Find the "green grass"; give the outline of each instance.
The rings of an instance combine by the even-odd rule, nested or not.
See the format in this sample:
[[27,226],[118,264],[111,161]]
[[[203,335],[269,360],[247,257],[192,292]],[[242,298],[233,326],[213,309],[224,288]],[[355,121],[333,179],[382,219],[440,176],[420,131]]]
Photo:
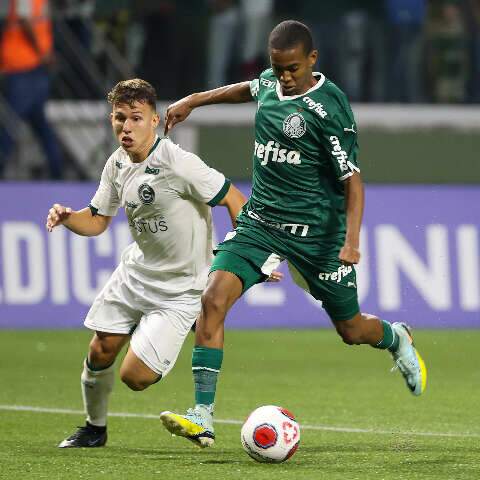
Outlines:
[[[251,410],[263,404],[279,404],[292,410],[303,427],[300,449],[291,460],[281,465],[265,465],[254,462],[242,450],[239,439],[239,425],[216,424],[217,444],[212,450],[202,451],[183,439],[170,437],[155,419],[111,417],[109,421],[109,444],[104,449],[60,450],[55,445],[85,420],[81,415],[5,411],[0,408],[0,478],[11,479],[153,479],[212,478],[223,479],[366,479],[480,479],[480,377],[478,350],[480,331],[416,331],[416,341],[429,367],[429,386],[423,397],[415,398],[407,390],[398,372],[390,375],[391,360],[385,353],[366,347],[346,347],[332,331],[313,331],[272,331],[228,332],[225,359],[218,390],[216,415],[218,419],[243,420]],[[0,404],[81,410],[82,406],[79,387],[81,367],[90,333],[82,331],[0,331]],[[144,392],[131,392],[118,380],[111,398],[110,411],[155,414],[166,409],[182,411],[192,404],[190,360],[192,342],[190,338],[173,372],[161,382]],[[354,433],[311,429],[307,426],[325,426],[369,429],[371,433]],[[417,435],[421,433],[454,434],[459,436]]]

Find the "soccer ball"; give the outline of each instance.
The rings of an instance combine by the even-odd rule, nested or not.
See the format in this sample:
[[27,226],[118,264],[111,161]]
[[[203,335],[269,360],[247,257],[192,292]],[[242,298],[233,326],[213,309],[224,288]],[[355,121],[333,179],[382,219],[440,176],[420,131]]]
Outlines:
[[279,463],[288,459],[294,454],[298,447],[300,439],[300,428],[293,414],[287,410],[277,406],[269,405],[259,407],[250,414],[241,429],[241,439],[242,445],[247,454],[255,460],[259,462]]

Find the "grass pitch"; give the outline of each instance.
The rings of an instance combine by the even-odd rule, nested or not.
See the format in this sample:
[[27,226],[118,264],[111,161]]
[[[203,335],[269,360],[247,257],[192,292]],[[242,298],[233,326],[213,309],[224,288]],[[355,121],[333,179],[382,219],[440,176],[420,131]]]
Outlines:
[[[0,479],[171,479],[194,478],[243,479],[366,479],[436,479],[480,479],[480,376],[478,350],[480,331],[414,331],[416,342],[429,367],[429,383],[425,394],[417,399],[408,392],[399,373],[389,373],[392,364],[388,354],[366,347],[346,347],[332,331],[231,331],[227,332],[224,366],[219,381],[216,414],[217,443],[213,449],[202,451],[186,440],[170,436],[153,416],[166,409],[182,411],[191,406],[193,394],[190,366],[192,338],[188,341],[174,370],[161,382],[144,392],[131,392],[117,379],[109,408],[115,414],[134,413],[139,417],[113,416],[109,419],[109,440],[107,447],[99,449],[58,449],[55,445],[85,421],[83,415],[70,412],[82,409],[79,385],[82,362],[91,335],[85,331],[0,331],[1,359],[0,367]],[[243,452],[239,441],[240,423],[250,411],[263,404],[279,404],[294,412],[302,428],[300,449],[290,461],[279,465],[257,464]],[[30,407],[49,409],[56,413],[32,411]],[[8,410],[22,406],[27,407],[25,411]]]

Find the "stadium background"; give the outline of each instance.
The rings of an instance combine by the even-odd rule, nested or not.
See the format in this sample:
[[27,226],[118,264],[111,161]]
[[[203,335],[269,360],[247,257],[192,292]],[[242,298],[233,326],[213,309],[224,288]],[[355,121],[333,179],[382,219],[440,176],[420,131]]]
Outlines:
[[[213,474],[221,478],[294,478],[479,479],[478,350],[480,319],[480,0],[324,0],[320,1],[244,0],[135,0],[51,0],[50,4],[55,38],[55,60],[49,66],[51,89],[46,110],[63,155],[62,180],[51,180],[46,156],[28,125],[12,113],[5,96],[5,76],[0,77],[0,128],[6,128],[16,143],[0,180],[0,360],[1,478],[153,478],[161,472],[164,479]],[[199,457],[189,446],[167,437],[152,419],[163,409],[182,410],[190,404],[192,393],[190,368],[191,336],[172,375],[146,393],[136,394],[117,383],[112,396],[108,452],[60,452],[53,447],[83,420],[78,380],[90,334],[81,329],[83,317],[95,295],[112,270],[130,237],[122,211],[109,230],[96,239],[84,239],[59,228],[48,236],[43,226],[49,206],[56,201],[81,209],[90,201],[106,158],[116,146],[111,134],[105,95],[118,80],[139,76],[152,82],[159,92],[159,110],[189,92],[250,78],[266,67],[265,44],[269,29],[285,17],[303,20],[311,26],[320,48],[319,68],[349,94],[359,127],[360,163],[368,197],[362,240],[363,260],[359,267],[359,292],[365,309],[392,321],[407,320],[415,330],[415,337],[430,368],[430,385],[422,399],[411,399],[397,375],[387,375],[391,359],[371,349],[346,348],[333,333],[320,306],[286,279],[280,284],[255,286],[234,309],[228,320],[227,349],[219,389],[217,412],[218,448]],[[172,134],[175,140],[233,179],[248,193],[251,168],[253,105],[210,107],[198,110]],[[240,452],[238,426],[252,408],[269,403],[283,404],[295,412],[302,425],[302,446],[292,461],[277,469],[256,465]],[[216,239],[221,239],[229,226],[225,212],[215,209]],[[0,1],[0,25],[5,23],[7,1]]]

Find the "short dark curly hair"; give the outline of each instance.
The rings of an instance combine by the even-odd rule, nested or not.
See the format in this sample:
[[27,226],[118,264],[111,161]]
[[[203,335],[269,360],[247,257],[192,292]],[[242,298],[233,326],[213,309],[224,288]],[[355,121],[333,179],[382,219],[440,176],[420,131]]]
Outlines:
[[116,84],[107,96],[108,102],[113,106],[120,104],[125,104],[132,107],[135,102],[146,103],[151,106],[154,111],[156,111],[156,106],[157,96],[154,87],[148,82],[138,78],[133,79],[123,80]]
[[305,55],[309,55],[313,48],[313,43],[311,31],[306,25],[298,21],[292,20],[287,20],[280,23],[271,31],[268,42],[269,52],[273,49],[284,51],[295,47],[302,44]]

